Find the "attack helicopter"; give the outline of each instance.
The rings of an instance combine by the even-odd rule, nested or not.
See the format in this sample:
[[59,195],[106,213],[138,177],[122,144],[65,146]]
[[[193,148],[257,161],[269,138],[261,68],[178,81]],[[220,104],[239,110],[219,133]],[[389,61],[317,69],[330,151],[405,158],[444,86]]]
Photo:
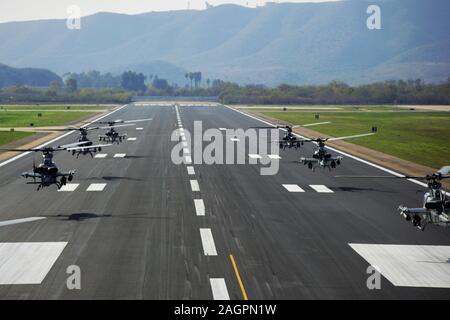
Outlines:
[[94,123],[103,124],[107,124],[108,126],[103,128],[106,129],[110,129],[103,135],[99,135],[99,141],[121,144],[120,143],[127,138],[127,134],[121,134],[114,129],[118,127],[135,126],[135,122],[149,121],[153,120],[151,118],[147,119],[129,120],[123,121],[125,120],[103,121],[96,122]]
[[[293,129],[295,128],[302,127],[307,127],[332,123],[330,122],[319,122],[317,123],[313,123],[301,125],[279,125],[274,128],[281,129],[287,130],[286,131],[286,132],[281,140],[273,142],[279,143],[279,147],[284,150],[287,148],[291,148],[300,149],[301,145],[303,145],[303,141],[302,140],[297,138],[297,136],[293,133]],[[271,127],[267,126],[268,127],[253,127],[251,128],[264,129],[272,129],[275,127]]]
[[107,147],[113,144],[106,144],[94,145],[92,141],[87,137],[89,131],[110,128],[108,127],[69,127],[62,129],[51,129],[51,131],[79,131],[78,142],[66,145],[67,151],[71,152],[73,156],[77,155],[77,159],[81,155],[88,155],[88,153],[91,157],[95,156],[93,154],[97,152],[101,152],[103,147]]
[[421,176],[346,176],[344,175],[336,176],[336,178],[343,178],[384,179],[416,179],[425,180],[427,183],[428,192],[425,193],[423,197],[423,204],[421,208],[410,208],[404,205],[400,205],[398,208],[399,214],[408,221],[412,222],[413,226],[423,231],[425,230],[426,225],[431,224],[444,227],[450,227],[450,201],[447,199],[445,190],[442,189],[442,180],[450,178],[450,166],[445,166],[431,175]]
[[36,166],[33,160],[33,168],[32,172],[25,172],[20,175],[27,179],[32,178],[34,182],[27,182],[27,184],[38,184],[38,190],[55,184],[59,190],[62,186],[66,185],[67,181],[72,181],[75,174],[75,170],[64,171],[60,171],[53,160],[54,152],[69,150],[76,150],[83,147],[74,147],[72,143],[71,145],[66,145],[54,147],[46,147],[30,149],[0,149],[4,151],[27,152],[42,152],[43,161],[38,165]]
[[299,163],[303,164],[308,166],[308,168],[314,171],[316,167],[328,168],[330,170],[336,168],[337,165],[340,165],[343,158],[342,156],[334,156],[327,150],[326,145],[326,141],[334,141],[355,138],[373,135],[376,133],[372,132],[370,133],[361,134],[355,135],[342,137],[332,138],[323,138],[303,139],[299,141],[304,142],[310,142],[314,143],[318,146],[315,150],[311,158],[301,157]]

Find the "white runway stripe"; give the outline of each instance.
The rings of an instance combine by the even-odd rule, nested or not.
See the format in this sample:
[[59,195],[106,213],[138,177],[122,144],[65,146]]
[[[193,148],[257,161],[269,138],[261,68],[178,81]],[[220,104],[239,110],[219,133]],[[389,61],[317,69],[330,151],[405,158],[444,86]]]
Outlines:
[[71,184],[69,183],[61,187],[58,191],[59,192],[72,192],[76,190],[79,185],[80,184],[75,183]]
[[212,234],[211,229],[207,228],[201,228],[200,231],[201,238],[204,252],[205,256],[217,256],[217,253],[214,241]]
[[222,278],[211,278],[210,281],[213,297],[214,300],[230,300],[230,299],[226,285],[225,280]]
[[385,244],[367,244],[349,243],[350,247],[354,250],[372,266],[374,267],[395,286],[410,287],[450,288],[450,246],[440,245],[407,245]]
[[114,158],[124,158],[126,155],[126,153],[118,153],[114,155]]
[[278,155],[271,155],[273,154],[267,156],[271,159],[280,159],[282,158]]
[[191,156],[185,156],[185,164],[191,164],[192,163],[192,159]]
[[316,191],[320,193],[333,193],[335,192],[323,185],[310,185],[311,189],[312,188]]
[[144,129],[141,127],[137,127],[136,130],[141,131]]
[[220,131],[226,131],[228,129],[224,128],[219,128]]
[[231,141],[236,142],[238,142],[241,141],[237,138],[230,138]]
[[103,154],[105,153],[101,154],[97,154],[93,157],[95,158],[100,159],[102,159],[107,157],[107,154]]
[[262,157],[260,155],[256,154],[249,154],[249,156],[248,154],[249,158],[254,159],[261,159]]
[[187,169],[188,175],[195,175],[195,171],[193,166],[187,166]]
[[189,148],[183,148],[184,155],[185,154],[190,154],[190,152]]
[[305,192],[302,188],[295,184],[283,184],[282,186],[287,190],[290,192]]
[[135,137],[131,137],[126,140],[130,141],[135,141],[138,139]]
[[15,242],[13,243],[0,243],[0,285],[41,284],[44,279],[66,246],[68,242]]
[[92,191],[94,192],[103,191],[106,186],[106,184],[104,183],[94,183],[92,184],[88,187],[86,191],[92,192]]
[[194,199],[194,203],[197,217],[198,216],[205,216],[205,207],[204,203],[202,199]]
[[36,221],[38,220],[47,219],[44,217],[28,217],[30,218],[17,219],[2,221],[0,221],[0,227],[5,226],[17,224],[23,223]]
[[186,141],[183,141],[182,144],[183,147],[187,147],[188,145]]
[[191,188],[193,192],[199,192],[200,190],[199,184],[197,180],[190,180],[190,182]]

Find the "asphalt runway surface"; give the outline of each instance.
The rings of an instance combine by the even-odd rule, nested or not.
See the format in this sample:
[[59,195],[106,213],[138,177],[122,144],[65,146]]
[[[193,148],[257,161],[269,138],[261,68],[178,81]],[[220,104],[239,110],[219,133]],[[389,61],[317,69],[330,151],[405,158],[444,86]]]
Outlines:
[[[67,152],[57,152],[54,159],[60,170],[76,169],[76,176],[65,191],[58,191],[55,185],[36,192],[36,185],[28,185],[19,174],[32,168],[33,160],[40,161],[40,153],[32,153],[0,167],[0,299],[305,299],[448,299],[450,291],[450,230],[429,225],[423,232],[414,228],[397,214],[399,204],[420,208],[424,188],[412,182],[401,180],[365,180],[336,179],[334,175],[387,175],[383,171],[347,156],[334,171],[318,169],[314,172],[295,162],[302,156],[312,156],[313,145],[306,144],[299,150],[281,150],[277,175],[260,175],[261,164],[174,164],[171,159],[171,151],[177,143],[169,137],[179,126],[192,133],[195,121],[202,121],[203,128],[246,128],[265,125],[257,120],[224,106],[213,107],[191,106],[150,106],[129,104],[104,120],[150,118],[154,120],[118,129],[134,139],[102,150],[99,157],[82,156],[78,159]],[[380,289],[368,289],[369,264],[376,265],[381,272]],[[67,286],[70,265],[79,267],[81,289],[71,289]],[[78,133],[73,133],[51,144],[60,145],[75,142]],[[94,142],[102,132],[93,131],[89,136]],[[183,156],[192,154],[189,142]],[[25,222],[19,219],[43,218]]]

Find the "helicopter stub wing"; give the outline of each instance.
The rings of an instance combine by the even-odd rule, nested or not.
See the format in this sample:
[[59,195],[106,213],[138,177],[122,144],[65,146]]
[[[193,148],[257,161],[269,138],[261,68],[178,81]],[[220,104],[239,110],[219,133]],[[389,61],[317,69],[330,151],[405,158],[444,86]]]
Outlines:
[[36,179],[37,178],[41,178],[41,174],[33,172],[23,172],[21,175],[22,177],[27,178],[32,178]]
[[71,176],[75,175],[75,170],[71,170],[69,171],[63,172],[59,172],[57,173],[57,177],[62,177]]

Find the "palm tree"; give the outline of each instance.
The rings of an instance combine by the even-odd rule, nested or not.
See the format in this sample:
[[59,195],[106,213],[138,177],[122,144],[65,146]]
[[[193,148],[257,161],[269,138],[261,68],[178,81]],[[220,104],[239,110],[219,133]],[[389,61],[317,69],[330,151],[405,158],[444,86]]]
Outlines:
[[189,75],[191,86],[192,89],[192,82],[195,77],[195,73],[191,72],[189,72]]

